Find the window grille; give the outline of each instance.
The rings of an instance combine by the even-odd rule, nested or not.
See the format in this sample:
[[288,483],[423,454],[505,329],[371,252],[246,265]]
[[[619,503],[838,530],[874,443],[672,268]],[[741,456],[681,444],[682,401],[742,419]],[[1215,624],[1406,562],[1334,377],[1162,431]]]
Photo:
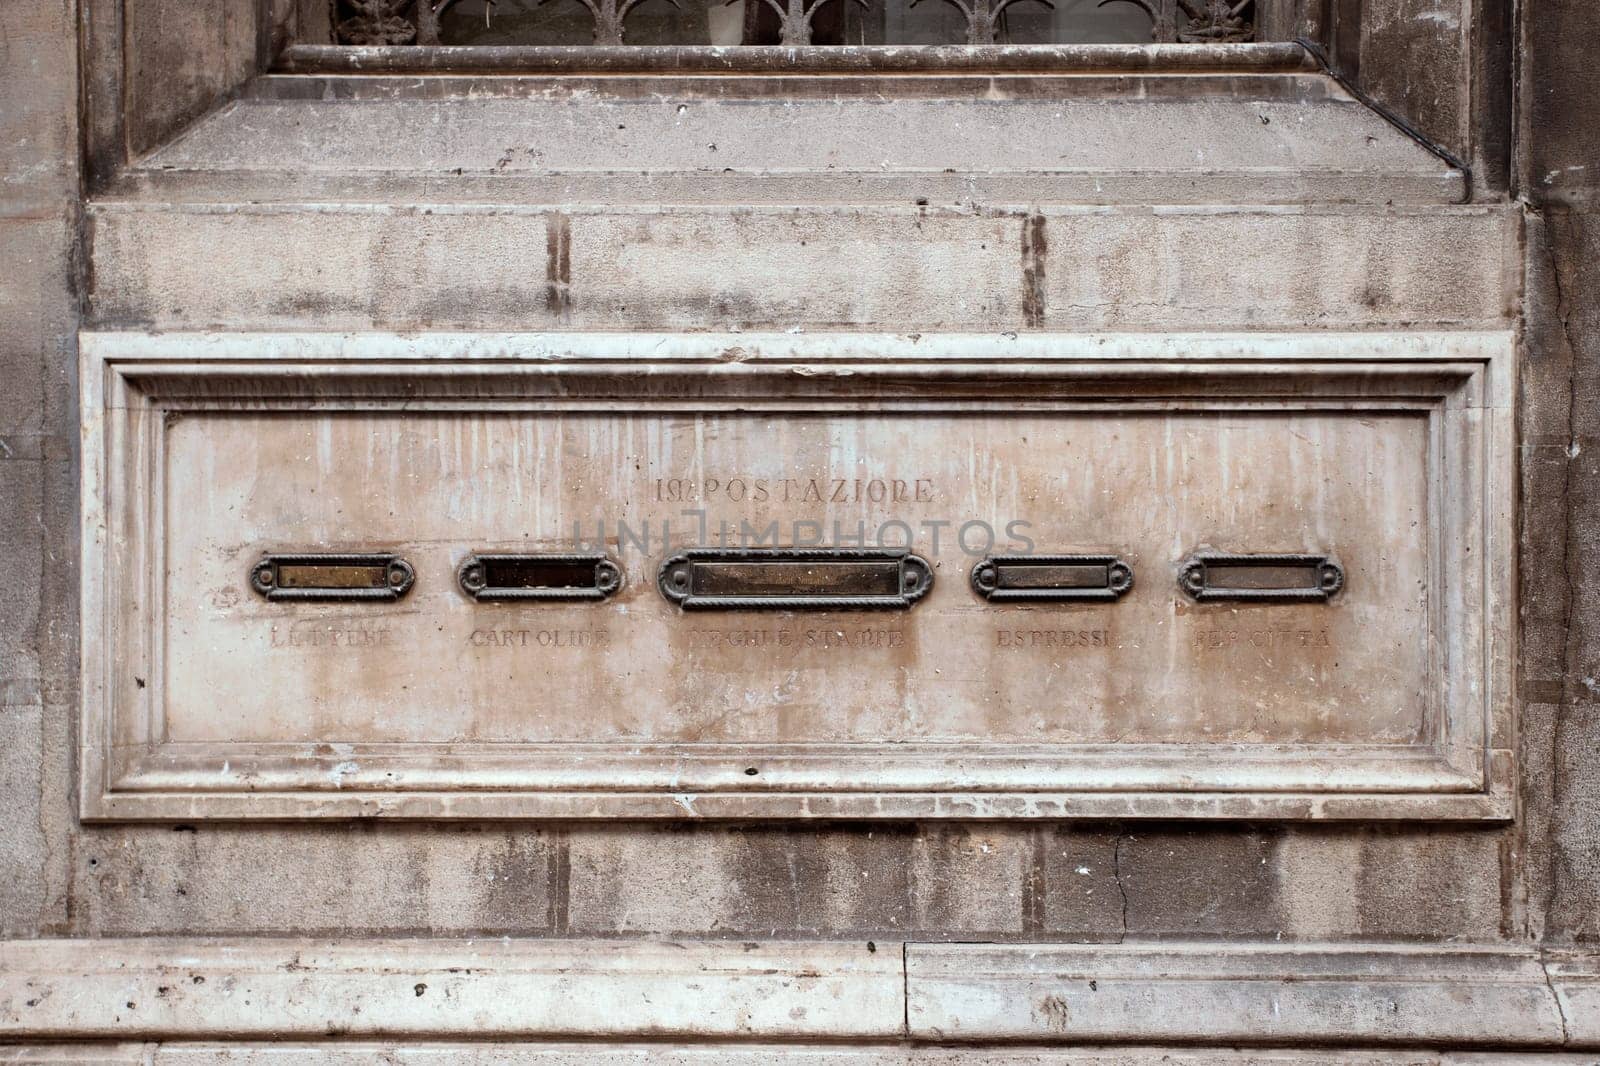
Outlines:
[[1208,44],[1254,41],[1254,0],[965,0],[330,0],[335,43],[362,46],[668,46],[1029,45],[1161,42]]

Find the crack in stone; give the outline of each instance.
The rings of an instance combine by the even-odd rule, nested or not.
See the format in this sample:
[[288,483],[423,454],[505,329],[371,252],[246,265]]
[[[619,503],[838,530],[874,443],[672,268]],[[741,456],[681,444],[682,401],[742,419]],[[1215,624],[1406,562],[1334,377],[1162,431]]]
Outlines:
[[1127,937],[1128,929],[1128,896],[1122,875],[1121,864],[1121,855],[1123,843],[1127,835],[1125,831],[1119,829],[1114,843],[1113,856],[1113,876],[1121,899],[1121,925],[1117,943],[1124,943]]
[[[1567,373],[1567,395],[1565,464],[1563,471],[1563,494],[1568,510],[1562,529],[1562,566],[1565,592],[1561,615],[1563,631],[1566,635],[1565,654],[1568,680],[1577,676],[1578,644],[1571,624],[1578,595],[1574,567],[1574,541],[1571,517],[1571,506],[1577,433],[1577,399],[1578,347],[1571,328],[1572,305],[1563,277],[1562,266],[1553,241],[1547,237],[1545,243],[1556,300],[1555,314],[1566,349]],[[1557,220],[1547,214],[1546,227],[1554,228]],[[1564,691],[1563,703],[1568,702]]]
[[[1571,680],[1577,677],[1581,659],[1581,642],[1575,634],[1573,623],[1579,596],[1577,585],[1572,503],[1576,458],[1579,349],[1571,327],[1572,304],[1553,233],[1559,227],[1564,237],[1572,237],[1556,214],[1540,211],[1546,230],[1544,244],[1555,296],[1554,314],[1565,349],[1567,402],[1562,493],[1566,508],[1561,525],[1562,579],[1563,595],[1560,616],[1565,643],[1563,649],[1563,678],[1560,705],[1563,709],[1571,705]],[[1558,809],[1565,786],[1561,754],[1561,730],[1567,716],[1559,713],[1556,717],[1550,795],[1552,813]],[[1546,876],[1541,924],[1547,924],[1558,894],[1559,870],[1562,859],[1558,840],[1552,839],[1551,867]]]
[[907,942],[901,943],[902,1008],[902,1034],[905,1039],[909,1039],[911,1035],[911,1029],[909,1016],[910,1006],[909,949],[911,945]]
[[1555,990],[1548,962],[1542,958],[1539,963],[1543,977],[1555,1008],[1561,1031],[1561,1040],[1563,1047],[1571,1044],[1571,1037],[1568,1019],[1559,994]]

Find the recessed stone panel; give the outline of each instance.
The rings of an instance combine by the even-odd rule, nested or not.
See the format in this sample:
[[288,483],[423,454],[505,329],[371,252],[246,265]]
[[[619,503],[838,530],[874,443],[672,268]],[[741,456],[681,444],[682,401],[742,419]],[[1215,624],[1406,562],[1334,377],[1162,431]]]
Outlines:
[[557,341],[451,338],[361,341],[375,359],[326,341],[230,340],[226,362],[180,338],[130,344],[95,335],[86,376],[105,389],[89,427],[87,607],[107,625],[86,668],[86,803],[98,815],[319,814],[810,817],[1198,815],[1241,817],[1498,816],[1498,766],[1488,738],[1503,695],[1498,639],[1483,611],[1506,582],[1492,488],[1504,475],[1494,405],[1496,337],[1398,346],[1429,357],[1379,363],[1333,357],[1325,340],[1284,361],[1281,341],[1195,338],[1184,361],[1141,339],[678,338],[650,346],[622,336]]

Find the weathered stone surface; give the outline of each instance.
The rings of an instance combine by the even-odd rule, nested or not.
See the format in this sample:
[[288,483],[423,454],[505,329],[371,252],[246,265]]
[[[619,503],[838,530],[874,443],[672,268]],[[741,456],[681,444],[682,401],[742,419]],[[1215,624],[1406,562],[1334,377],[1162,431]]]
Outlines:
[[[576,108],[567,90],[551,85],[517,94],[490,80],[450,99],[358,99],[364,81],[337,78],[317,100],[303,79],[278,79],[199,123],[187,135],[142,159],[124,186],[154,197],[172,184],[169,170],[183,171],[187,196],[217,200],[229,189],[239,198],[314,199],[317,188],[335,194],[356,179],[365,199],[400,202],[417,199],[419,183],[452,201],[643,204],[736,202],[743,204],[873,203],[997,204],[1186,202],[1441,202],[1461,197],[1460,176],[1321,78],[1279,79],[1272,95],[1254,99],[1249,91],[1179,95],[1127,85],[1121,97],[1104,98],[1077,85],[1050,95],[1033,83],[990,79],[978,99],[978,84],[931,95],[884,92],[864,97],[701,97],[691,92],[592,93]],[[1175,165],[1185,180],[1169,180]]]
[[[74,0],[14,0],[0,7],[0,130],[0,217],[58,211],[70,204],[76,194],[76,53],[73,29],[75,6]],[[19,278],[7,269],[8,284],[0,292],[0,300]],[[11,241],[0,239],[1,256]]]
[[[589,1044],[469,1044],[420,1046],[389,1043],[332,1043],[316,1045],[255,1045],[157,1044],[150,1048],[152,1066],[367,1066],[380,1063],[395,1066],[554,1066],[759,1066],[768,1062],[804,1066],[1162,1066],[1518,1066],[1593,1066],[1593,1055],[1530,1052],[1477,1054],[1406,1050],[1354,1051],[1270,1049],[1244,1050],[1165,1047],[1124,1048],[987,1048],[953,1049],[922,1047],[847,1048],[834,1046],[734,1045],[691,1046],[663,1044],[605,1047]],[[41,1047],[15,1049],[9,1059],[0,1048],[0,1061],[20,1064],[87,1063],[140,1063],[143,1048],[109,1049]]]
[[[69,1063],[78,1066],[135,1066],[146,1061],[146,1046],[134,1044],[91,1045],[48,1044],[0,1046],[0,1062],[22,1066]],[[213,1053],[227,1054],[219,1048],[212,1048]],[[307,1053],[314,1056],[319,1053],[308,1049]]]
[[1468,47],[1468,33],[1474,16],[1473,5],[1460,0],[1381,0],[1363,5],[1360,18],[1360,55],[1362,88],[1410,121],[1428,136],[1463,157],[1470,152],[1466,116],[1471,90],[1461,76]]
[[1147,831],[1133,826],[1118,838],[1115,853],[1121,893],[1125,895],[1128,938],[1154,938],[1205,936],[1274,938],[1284,932],[1277,866],[1273,861],[1281,830],[1176,829]]
[[36,705],[43,700],[68,702],[77,646],[73,614],[76,562],[76,469],[71,461],[76,442],[71,388],[76,379],[73,299],[67,269],[72,229],[63,217],[28,220],[0,219],[0,275],[9,279],[0,292],[0,453],[0,595],[0,704]]
[[1119,849],[1125,837],[1118,827],[1052,826],[1035,830],[1034,848],[1024,900],[1025,933],[1040,939],[1098,942],[1120,940],[1126,938],[1126,899],[1119,877]]
[[37,706],[43,701],[45,685],[40,654],[42,627],[48,625],[49,611],[43,603],[47,516],[44,479],[47,465],[41,461],[0,460],[0,499],[4,499],[10,512],[0,527],[0,615],[8,623],[0,631],[0,706]]
[[[1600,740],[1595,698],[1600,692],[1600,538],[1600,457],[1600,299],[1595,298],[1595,262],[1600,252],[1600,224],[1593,213],[1556,203],[1536,213],[1529,228],[1528,384],[1524,404],[1524,531],[1523,538],[1525,657],[1529,699],[1554,705],[1530,708],[1528,733],[1539,759],[1530,761],[1530,901],[1535,927],[1554,943],[1591,943],[1600,938],[1600,879],[1600,836],[1595,829],[1600,802],[1600,782],[1590,757]],[[1586,158],[1570,143],[1550,145],[1548,177],[1562,185],[1535,192],[1544,201],[1565,201],[1585,181],[1582,162],[1563,172],[1550,160]],[[1567,135],[1561,122],[1553,120],[1549,135],[1558,141]]]
[[38,935],[51,887],[47,879],[52,864],[51,839],[47,834],[41,807],[45,799],[60,796],[45,776],[62,768],[59,761],[45,757],[46,710],[43,706],[0,706],[0,779],[16,798],[10,800],[8,816],[0,821],[0,936],[19,937]]
[[1515,292],[1510,286],[1518,249],[1515,220],[1499,209],[1465,209],[1419,213],[1369,214],[1352,210],[1085,212],[1046,214],[1050,255],[1045,268],[1043,325],[1061,329],[1124,328],[1183,321],[1191,328],[1268,328],[1277,322],[1323,328],[1373,328],[1384,323],[1484,326],[1514,312]]
[[302,933],[307,935],[536,934],[551,930],[554,849],[548,835],[532,829],[463,826],[458,828],[392,826],[252,827],[204,825],[152,826],[81,832],[74,855],[74,934],[83,936],[169,935],[202,928],[214,934]]
[[72,388],[76,380],[76,302],[70,268],[74,230],[66,214],[29,218],[3,218],[5,199],[0,196],[0,273],[7,281],[0,289],[0,381],[0,459],[68,459],[76,436]]
[[[1600,188],[1600,144],[1593,135],[1593,106],[1600,97],[1600,67],[1594,63],[1593,45],[1595,11],[1582,0],[1548,0],[1535,11],[1524,11],[1526,46],[1522,61],[1526,115],[1523,137],[1526,196],[1537,205],[1561,201],[1593,206],[1595,189]],[[1538,315],[1536,334],[1542,334],[1551,320]],[[1592,296],[1583,298],[1592,308]]]
[[383,1037],[436,1038],[595,1038],[878,1042],[905,1033],[903,953],[898,942],[881,951],[861,943],[696,943],[487,939],[318,941],[310,939],[0,941],[0,1035],[16,1042],[66,1035],[116,1040],[143,1037],[302,1039]]
[[[1014,935],[1024,929],[1024,895],[1028,891],[1032,842],[1023,830],[979,824],[931,827],[920,833],[912,864],[914,883],[912,906],[916,928],[934,931],[934,938]],[[968,929],[970,933],[954,933],[958,929]]]
[[[1527,367],[1524,400],[1524,588],[1525,660],[1530,681],[1563,687],[1569,698],[1590,699],[1600,690],[1600,628],[1592,621],[1600,607],[1595,581],[1600,575],[1600,542],[1595,535],[1595,487],[1600,478],[1600,380],[1593,368],[1600,363],[1600,302],[1594,298],[1596,257],[1600,255],[1600,225],[1587,213],[1556,207],[1534,214],[1529,229],[1527,307],[1534,324],[1527,334]],[[1551,691],[1535,693],[1549,699]]]
[[[523,743],[955,743],[1004,745],[1107,741],[1133,734],[1149,742],[1401,743],[1423,731],[1427,707],[1427,603],[1419,590],[1431,556],[1391,536],[1380,554],[1360,549],[1428,519],[1427,436],[1420,418],[1364,412],[1224,421],[1209,413],[1069,421],[1021,415],[793,418],[777,432],[766,415],[479,417],[362,420],[318,415],[185,419],[165,432],[171,511],[208,518],[169,526],[164,551],[192,562],[168,588],[165,726],[169,743],[247,743],[291,740]],[[861,528],[870,544],[908,540],[941,578],[912,612],[874,619],[799,614],[761,620],[685,615],[655,587],[671,520],[678,538],[697,537],[675,494],[706,510],[708,529],[776,529],[772,539],[790,544],[798,516],[824,530]],[[1175,567],[1179,551],[1208,539],[1241,548],[1302,543],[1345,559],[1351,578],[1337,613],[1318,603],[1254,616],[1189,607],[1153,592],[1063,617],[994,604],[977,620],[966,572],[981,556],[1031,543],[1048,552],[1072,546],[1085,526],[1146,575]],[[604,603],[509,613],[473,609],[450,580],[464,547],[571,551],[574,528],[597,536],[598,522],[651,534],[652,543],[615,549],[622,587]],[[351,531],[402,551],[424,579],[394,608],[287,610],[241,588],[261,552],[292,542],[336,543]],[[1193,472],[1225,469],[1230,454],[1280,450],[1229,493]],[[543,680],[591,711],[579,717],[528,696]],[[1174,438],[1185,441],[1183,462],[1152,475],[1146,457]],[[1004,461],[1012,472],[1006,485],[969,472],[981,461]],[[1071,430],[1052,456],[1001,439],[1048,440]],[[1064,486],[1060,465],[1098,468],[1097,479]],[[684,792],[705,789],[692,769],[675,763],[672,778]],[[469,510],[451,506],[466,477],[481,496]],[[1061,658],[1101,686],[1062,684]],[[239,666],[252,660],[278,680],[266,690]],[[1161,673],[1137,669],[1154,654],[1169,664]],[[1263,500],[1283,501],[1280,519],[1262,514]],[[312,642],[328,631],[353,634],[334,644]],[[939,544],[927,532],[930,520],[948,524]],[[848,773],[844,756],[830,756],[829,773]],[[962,674],[936,648],[972,665]],[[1381,462],[1389,468],[1381,483],[1366,472]],[[1104,483],[1123,489],[1109,505]]]
[[888,825],[824,830],[677,828],[650,830],[572,830],[566,838],[570,853],[569,927],[573,933],[645,933],[765,936],[940,937],[948,935],[1015,935],[1022,927],[1022,899],[1029,846],[1028,830],[975,827],[913,829]]
[[1515,310],[1511,273],[1518,252],[1516,216],[1501,209],[1369,212],[1352,209],[1200,211],[1090,210],[992,217],[929,209],[670,210],[612,214],[452,208],[140,207],[124,204],[98,207],[93,215],[93,317],[100,326],[163,328],[448,328],[723,329],[868,327],[881,330],[1136,329],[1181,322],[1186,329],[1501,327]]
[[1502,893],[1507,872],[1501,858],[1506,836],[1500,832],[1457,829],[1431,831],[1417,828],[1356,827],[1294,827],[1283,834],[1277,854],[1279,906],[1283,908],[1285,927],[1294,937],[1375,940],[1444,938],[1488,942],[1507,935]]
[[72,765],[70,727],[75,673],[76,469],[71,460],[77,435],[74,401],[76,297],[72,276],[77,210],[77,5],[69,0],[13,0],[0,6],[0,735],[0,800],[6,813],[0,824],[0,936],[27,936],[59,931],[66,915]]
[[1593,755],[1600,747],[1600,702],[1582,698],[1563,705],[1554,724],[1550,786],[1550,870],[1545,932],[1546,938],[1557,943],[1594,943],[1600,940],[1600,768]]
[[0,613],[8,622],[0,632],[0,706],[71,702],[76,663],[76,630],[61,621],[72,608],[76,591],[76,530],[74,470],[68,461],[0,457],[0,497],[12,508],[0,525]]
[[[986,327],[1016,318],[1021,286],[973,285],[972,278],[1020,279],[1017,220],[902,212],[883,216],[852,212],[572,214],[450,210],[361,211],[112,211],[96,216],[97,275],[93,303],[105,322],[174,326],[182,322],[232,328],[306,326],[360,328],[380,323],[409,323],[412,328],[501,325],[551,328],[661,325],[676,328],[743,327],[769,321],[841,325],[856,322]],[[864,288],[858,281],[864,271],[877,271],[885,284]],[[713,274],[703,269],[712,250],[722,267]]]
[[120,58],[125,70],[127,147],[136,156],[154,148],[222,100],[224,94],[255,72],[257,59],[257,13],[260,6],[247,0],[231,0],[199,6],[179,0],[137,0],[126,5],[123,41],[127,51]]
[[1600,959],[1591,954],[1553,954],[1545,964],[1561,1013],[1566,1044],[1575,1047],[1600,1047]]
[[428,1043],[342,1041],[323,1043],[167,1043],[107,1045],[41,1045],[0,1047],[0,1061],[15,1066],[140,1066],[446,1066],[718,1066],[758,1066],[769,1062],[806,1066],[1202,1066],[1593,1066],[1592,1054],[1506,1051],[1484,1053],[1399,1050],[1192,1049],[1172,1046],[1131,1048],[1077,1047],[1011,1049],[904,1047],[851,1048],[831,1045],[758,1044],[754,1045],[650,1043],[608,1047],[590,1043]]
[[1340,1040],[1468,1046],[1490,1040],[1502,1046],[1560,1046],[1567,1033],[1543,966],[1530,954],[1487,952],[1476,948],[1381,951],[1255,944],[1238,948],[1192,945],[1181,948],[1041,945],[1025,952],[995,945],[907,945],[907,1022],[912,1038],[943,1042],[1029,1041],[1033,1042],[1160,1041],[1169,1033],[1219,1042],[1265,1038],[1287,1044]]
[[[1600,182],[1600,144],[1593,135],[1593,112],[1600,95],[1600,73],[1592,49],[1595,11],[1581,2],[1555,0],[1523,15],[1521,174],[1530,209],[1526,304],[1526,389],[1523,407],[1524,459],[1522,562],[1528,707],[1524,710],[1526,751],[1525,890],[1532,932],[1557,945],[1594,944],[1600,932],[1600,777],[1594,762],[1600,747],[1600,589],[1600,308],[1596,263],[1600,255],[1600,216],[1594,211]],[[1569,1014],[1575,1026],[1593,1021],[1595,998],[1573,999]]]
[[[0,463],[0,674],[6,678],[0,757],[8,819],[0,835],[0,932],[135,932],[544,934],[575,929],[641,938],[677,931],[721,937],[869,938],[904,929],[929,939],[1352,938],[1423,940],[1517,937],[1522,893],[1555,945],[1596,942],[1600,722],[1590,681],[1600,674],[1595,531],[1595,223],[1578,212],[1534,219],[1530,244],[1523,452],[1523,686],[1524,809],[1515,830],[1214,827],[1194,834],[1134,827],[924,830],[909,826],[673,830],[383,827],[123,827],[89,830],[76,839],[74,924],[65,924],[69,711],[48,699],[71,681],[70,535],[55,520],[72,439],[68,218],[2,225],[0,442],[22,461]],[[92,256],[99,312],[107,323],[283,328],[419,327],[586,328],[824,327],[1009,329],[1498,326],[1517,320],[1515,209],[1261,211],[1259,207],[979,214],[901,211],[541,213],[508,209],[248,209],[233,215],[227,199],[216,210],[102,205]],[[25,215],[71,200],[64,160],[75,152],[68,3],[28,1],[0,11],[6,137],[0,152],[0,214]],[[1599,78],[1581,0],[1528,7],[1527,188],[1533,200],[1583,207],[1596,171],[1591,101]],[[236,15],[144,0],[131,4],[133,147],[149,147],[211,105],[241,71],[248,38]],[[1367,29],[1366,83],[1454,147],[1464,134],[1469,11],[1439,0],[1380,2]],[[663,1044],[638,1049],[340,1046],[201,1046],[0,1052],[0,1061],[315,1061],[633,1061],[663,1054]],[[1028,1049],[987,1052],[990,1062],[1467,1063],[1505,1062],[1505,1053]],[[863,1051],[756,1047],[673,1050],[685,1063],[810,1060],[953,1061],[959,1053],[894,1047]],[[1498,1044],[1521,1015],[1457,999],[1436,1010],[1452,1040],[1480,1020]],[[1571,1037],[1598,1016],[1591,984],[1554,974]],[[1241,1037],[1257,1041],[1271,1026],[1263,1013]],[[1526,853],[1537,875],[1526,885],[1514,867]],[[1336,1001],[1367,1003],[1372,981]],[[1418,1039],[1378,1025],[1375,1039]],[[1550,1053],[1543,1064],[1593,1060]]]
[[1502,834],[1490,831],[1457,830],[1449,833],[1424,834],[1407,830],[1375,827],[1361,834],[1356,891],[1361,936],[1377,939],[1427,939],[1443,937],[1487,941],[1507,934],[1502,894],[1511,872],[1506,869]]
[[[1474,405],[1503,406],[1508,336],[1440,334],[1421,344],[1429,361],[1369,364],[1356,355],[1371,338],[1195,337],[1198,349],[1242,350],[1235,365],[1145,363],[1167,346],[1125,338],[1032,338],[1044,362],[943,369],[933,340],[902,338],[887,350],[928,361],[916,371],[778,364],[748,356],[786,343],[782,336],[705,336],[696,355],[740,351],[738,362],[688,369],[676,360],[616,363],[610,337],[569,341],[572,367],[457,361],[459,340],[432,335],[393,342],[437,354],[442,369],[419,374],[271,362],[274,338],[237,338],[227,364],[175,376],[172,367],[207,339],[88,336],[92,382],[109,370],[105,439],[146,449],[139,419],[159,426],[168,479],[99,480],[99,416],[91,421],[91,469],[87,531],[96,539],[85,610],[119,636],[93,647],[86,703],[89,816],[261,817],[261,801],[295,813],[469,816],[495,799],[512,816],[632,816],[653,793],[658,815],[714,817],[739,796],[807,798],[769,813],[855,818],[833,801],[856,793],[863,818],[905,818],[893,802],[927,792],[953,797],[913,813],[998,815],[991,793],[1038,794],[1037,816],[1086,809],[1144,817],[1194,817],[1191,792],[1224,792],[1308,817],[1333,817],[1351,795],[1396,818],[1388,792],[1455,793],[1484,787],[1474,757],[1444,764],[1436,744],[1475,750],[1504,709],[1453,686],[1504,684],[1476,650],[1499,623],[1471,603],[1505,595],[1496,473],[1478,476]],[[898,525],[945,580],[913,611],[871,619],[685,614],[655,584],[669,552],[723,535],[664,526],[688,502],[704,506],[714,528],[770,528],[767,544],[801,539],[783,528],[803,514],[818,531]],[[573,551],[569,530],[622,523],[653,538],[616,547],[621,589],[604,602],[495,609],[463,595],[453,580],[463,549]],[[1104,599],[1051,621],[1016,604],[977,605],[966,571],[1004,538],[1053,550],[1113,550],[1155,580],[1113,607]],[[1351,586],[1330,603],[1304,596],[1255,611],[1178,594],[1172,573],[1195,546],[1254,551],[1299,547],[1345,559]],[[335,607],[250,591],[243,583],[262,553],[305,542],[356,551],[386,546],[410,558],[419,586],[402,601]],[[902,398],[910,373],[928,397],[976,386],[1000,395],[1076,398],[1085,387],[1109,399],[1093,421],[1019,412],[940,414]],[[704,410],[792,397],[805,402],[861,400],[895,409],[897,419],[796,415],[784,421]],[[547,395],[553,416],[422,415],[416,405],[439,387],[522,403]],[[210,402],[284,394],[303,414],[159,417],[199,387]],[[590,396],[630,396],[642,371],[658,405],[689,414],[627,418],[564,410]],[[165,576],[165,609],[145,598],[130,569],[146,551],[190,562]],[[810,342],[821,358],[869,359],[889,342],[837,334]],[[361,387],[388,409],[359,418],[326,411],[323,396]],[[1058,461],[1097,475],[1070,480],[1010,439],[1054,442]],[[1421,593],[1431,567],[1454,576],[1431,611]],[[440,745],[425,762],[382,747],[395,741]],[[1076,346],[1098,357],[1124,349],[1137,363],[1081,365]],[[503,353],[547,349],[550,339],[505,337]],[[112,450],[106,471],[141,470],[147,461]],[[1287,344],[1309,369],[1283,370],[1270,353]],[[286,342],[302,353],[339,348],[302,333]],[[1077,745],[1128,740],[1153,746],[1085,753]],[[150,734],[145,704],[159,696],[163,728]],[[1416,334],[1379,343],[1388,356],[1413,348]],[[142,525],[144,509],[196,520]],[[1409,533],[1427,524],[1442,531],[1435,547]],[[1448,644],[1454,669],[1446,675],[1430,656]],[[986,339],[943,337],[953,355]],[[1230,396],[1254,404],[1253,418],[1235,418]],[[1235,454],[1280,456],[1234,470]],[[972,473],[1001,457],[1009,477]],[[1331,397],[1324,412],[1301,409],[1310,395]],[[926,531],[944,504],[942,544]],[[124,379],[140,403],[119,403]]]

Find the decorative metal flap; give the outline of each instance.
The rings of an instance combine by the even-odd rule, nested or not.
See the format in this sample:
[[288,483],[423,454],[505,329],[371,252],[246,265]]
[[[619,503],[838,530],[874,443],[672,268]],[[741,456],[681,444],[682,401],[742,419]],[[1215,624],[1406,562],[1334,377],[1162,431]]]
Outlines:
[[907,609],[929,592],[934,578],[927,560],[901,549],[692,549],[665,560],[659,572],[659,586],[665,598],[687,609],[733,610],[742,609],[829,610]]
[[1214,552],[1195,552],[1181,563],[1178,579],[1179,587],[1197,601],[1306,602],[1326,601],[1343,589],[1345,577],[1342,567],[1328,555],[1285,553],[1241,554]]
[[251,587],[270,601],[394,601],[405,595],[414,583],[414,569],[405,559],[391,553],[311,554],[269,553],[253,567],[250,576]]
[[972,568],[971,579],[974,590],[988,602],[1039,602],[1114,601],[1133,588],[1132,566],[1113,554],[1054,554],[1050,555],[1001,555],[984,558]]
[[605,599],[622,588],[621,568],[603,553],[536,553],[528,554],[476,553],[467,557],[458,570],[458,582],[465,593],[479,601],[597,601]]

